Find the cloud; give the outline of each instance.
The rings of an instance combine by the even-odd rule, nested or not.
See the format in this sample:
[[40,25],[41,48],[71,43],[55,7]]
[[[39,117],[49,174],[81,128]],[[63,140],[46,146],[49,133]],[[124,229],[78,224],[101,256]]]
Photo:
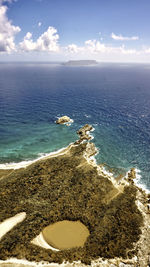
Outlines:
[[119,41],[132,41],[139,40],[139,37],[138,36],[126,37],[121,35],[117,35],[113,33],[111,35],[112,40],[113,39]]
[[134,49],[127,49],[124,45],[115,47],[110,45],[106,45],[106,44],[100,42],[100,41],[93,39],[95,40],[89,40],[85,41],[84,46],[78,46],[75,44],[68,45],[66,48],[67,51],[72,53],[77,54],[89,55],[93,56],[103,55],[113,55],[111,54],[118,55],[131,55],[138,54],[138,52]]
[[107,48],[105,44],[103,44],[99,41],[95,40],[88,40],[86,41],[85,42],[85,49],[87,49],[91,52],[93,53],[102,52],[107,52]]
[[150,54],[150,48],[147,48],[143,49],[143,52],[147,54]]
[[129,49],[125,48],[124,44],[123,46],[119,47],[118,50],[119,51],[123,54],[130,55],[137,54],[139,53],[135,50],[137,49]]
[[86,51],[88,49],[90,52],[95,53],[101,53],[105,54],[112,53],[131,54],[135,54],[136,52],[136,50],[134,49],[129,49],[125,48],[125,46],[124,45],[117,47],[109,46],[111,45],[107,46],[106,44],[100,42],[100,41],[93,40],[89,40],[85,42],[85,47]]
[[84,46],[78,46],[75,44],[71,44],[69,45],[65,48],[68,52],[73,53],[80,53],[78,52],[86,53],[84,52],[92,53],[105,52],[108,50],[106,46],[99,41],[95,40],[87,40],[86,42],[85,40]]
[[[17,46],[15,43],[15,35],[21,31],[20,27],[13,25],[12,21],[8,19],[7,15],[7,11],[8,7],[4,4],[14,2],[17,0],[0,0],[0,54],[5,52],[10,53],[14,51],[22,56],[23,52],[31,52],[38,51],[40,56],[44,54],[39,52],[54,52],[54,57],[64,57],[68,56],[68,58],[72,57],[77,58],[91,58],[107,60],[113,59],[115,61],[121,59],[130,59],[128,60],[136,59],[137,61],[139,55],[144,58],[148,58],[148,54],[150,54],[150,47],[144,47],[140,50],[132,49],[127,48],[125,45],[115,46],[110,44],[106,44],[99,38],[98,40],[94,39],[90,39],[85,41],[82,45],[78,46],[77,44],[73,43],[65,47],[60,46],[58,42],[59,40],[59,36],[56,29],[54,27],[50,27],[35,40],[35,39],[31,32],[27,32],[22,41]],[[126,41],[131,40],[138,40],[139,38],[138,36],[126,37],[112,33],[111,36],[114,40]],[[40,21],[37,23],[38,27],[41,27],[42,23]],[[47,60],[47,54],[45,53],[45,56]],[[17,55],[15,52],[15,57]],[[32,54],[30,53],[29,56]]]
[[[7,2],[3,0],[1,0],[0,3],[0,52],[6,52],[11,53],[9,52],[14,51],[16,50],[15,41],[14,43],[15,35],[21,31],[20,27],[16,26],[14,26],[10,20],[9,21],[6,14],[7,12],[7,8],[4,4],[3,6],[2,3]],[[11,2],[10,0],[9,2]],[[8,2],[8,0],[7,1]]]
[[19,45],[20,49],[26,52],[33,51],[44,51],[55,52],[59,51],[59,44],[58,46],[59,35],[57,34],[57,30],[53,27],[49,27],[46,32],[45,32],[35,41],[33,41],[32,36],[33,35],[29,32],[26,34],[23,41],[19,43]]
[[66,49],[68,52],[73,53],[77,53],[81,51],[82,51],[82,47],[80,47],[75,44],[71,44],[67,46]]

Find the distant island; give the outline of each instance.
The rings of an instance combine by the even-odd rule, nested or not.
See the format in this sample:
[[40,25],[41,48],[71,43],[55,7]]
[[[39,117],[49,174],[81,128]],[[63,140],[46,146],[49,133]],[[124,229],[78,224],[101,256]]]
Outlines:
[[70,60],[70,61],[63,63],[63,65],[68,66],[85,66],[92,65],[96,65],[99,63],[95,60]]

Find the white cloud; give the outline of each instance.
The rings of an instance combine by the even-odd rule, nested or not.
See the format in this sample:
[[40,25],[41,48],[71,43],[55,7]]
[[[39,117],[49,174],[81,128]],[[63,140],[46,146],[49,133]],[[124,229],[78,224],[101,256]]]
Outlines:
[[90,52],[95,53],[101,53],[105,54],[114,53],[131,54],[135,54],[136,52],[136,50],[134,49],[129,49],[125,48],[125,46],[124,45],[117,47],[109,46],[111,45],[107,46],[106,44],[100,42],[100,41],[93,40],[89,40],[85,42],[85,47],[86,51],[88,49]]
[[24,39],[19,45],[21,50],[28,52],[31,51],[46,51],[55,52],[59,51],[59,44],[58,46],[59,35],[57,34],[57,30],[53,27],[49,27],[47,31],[42,34],[36,41],[33,41],[32,36],[33,35],[29,32],[25,35]]
[[[12,21],[9,20],[7,16],[7,7],[4,3],[11,3],[17,0],[0,0],[0,53],[5,55],[4,51],[5,52],[10,53],[17,50],[19,56],[23,57],[23,53],[18,52],[29,52],[38,51],[39,58],[45,54],[46,61],[48,57],[46,53],[39,53],[43,51],[48,52],[57,52],[50,56],[54,58],[60,59],[59,57],[63,58],[67,57],[70,59],[71,57],[78,58],[88,58],[106,61],[111,61],[127,60],[131,61],[133,60],[137,61],[143,57],[144,61],[150,59],[150,47],[144,47],[138,50],[134,49],[129,49],[124,45],[120,46],[116,46],[109,44],[105,44],[100,36],[98,40],[94,39],[87,40],[83,45],[79,46],[77,44],[73,43],[65,47],[59,46],[59,36],[56,29],[54,27],[50,27],[42,34],[35,40],[35,39],[31,32],[27,32],[22,42],[21,42],[16,46],[15,42],[15,38],[16,34],[20,32],[20,27],[13,25]],[[139,38],[138,36],[126,37],[112,33],[111,37],[115,40],[125,41],[132,40],[138,40]],[[40,21],[37,24],[39,28],[42,24]],[[33,55],[34,59],[34,53],[29,53],[28,56]],[[16,52],[13,56],[17,58]],[[11,56],[9,54],[9,59]]]
[[119,47],[119,51],[123,54],[130,55],[134,54],[138,54],[138,52],[134,49],[129,49],[125,48],[124,44],[123,46]]
[[113,33],[111,35],[112,40],[113,39],[119,41],[132,41],[139,40],[139,37],[138,36],[126,37],[121,35],[117,35]]
[[[16,26],[14,26],[10,20],[9,21],[6,14],[7,12],[7,8],[4,4],[3,6],[2,3],[7,2],[3,0],[1,0],[0,3],[0,52],[6,52],[11,53],[9,52],[14,51],[16,50],[15,41],[14,43],[15,35],[21,31],[20,27]],[[10,0],[9,2],[11,2]],[[8,0],[7,1],[8,2]]]
[[94,39],[95,40],[89,40],[85,41],[85,42],[84,46],[78,46],[75,44],[68,45],[66,48],[67,51],[75,54],[81,54],[82,51],[82,55],[89,55],[93,56],[106,55],[131,55],[138,54],[138,52],[134,49],[127,49],[124,45],[115,47],[110,45],[109,46]]
[[149,54],[150,54],[150,48],[144,48],[143,51],[144,53]]
[[85,41],[85,42],[84,46],[77,46],[76,44],[72,44],[68,45],[65,49],[69,52],[74,53],[82,53],[80,52],[84,53],[87,52],[92,54],[101,52],[104,53],[102,52],[107,52],[108,48],[103,44],[100,42],[96,40],[89,40]]
[[91,52],[93,53],[102,52],[107,52],[107,47],[99,41],[95,40],[88,40],[86,41],[85,42],[85,49],[87,49]]
[[82,49],[82,47],[80,47],[75,44],[71,44],[67,46],[66,49],[68,52],[73,53],[77,53],[81,51]]

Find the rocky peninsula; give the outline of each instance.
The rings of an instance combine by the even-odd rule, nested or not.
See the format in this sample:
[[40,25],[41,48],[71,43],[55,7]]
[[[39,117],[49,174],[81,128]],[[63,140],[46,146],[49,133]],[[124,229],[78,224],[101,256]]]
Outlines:
[[[97,165],[93,157],[97,152],[95,145],[91,141],[90,131],[94,129],[90,125],[86,125],[78,131],[79,139],[75,143],[70,145],[59,154],[53,155],[35,162],[24,168],[13,170],[0,170],[0,227],[5,220],[18,214],[25,214],[24,220],[21,219],[13,228],[2,236],[0,240],[0,266],[28,266],[27,261],[25,265],[14,263],[7,265],[7,259],[12,258],[34,262],[47,262],[47,266],[53,266],[49,263],[58,263],[54,266],[86,266],[85,265],[101,267],[127,267],[132,266],[147,267],[150,263],[150,213],[149,208],[150,196],[135,185],[136,172],[132,168],[126,177],[116,180],[111,174],[107,174],[101,166]],[[76,247],[69,249],[54,250],[49,248],[45,248],[32,242],[48,225],[64,220],[71,221],[79,221],[90,231],[86,241],[82,247]],[[30,266],[35,266],[34,264],[30,263]]]

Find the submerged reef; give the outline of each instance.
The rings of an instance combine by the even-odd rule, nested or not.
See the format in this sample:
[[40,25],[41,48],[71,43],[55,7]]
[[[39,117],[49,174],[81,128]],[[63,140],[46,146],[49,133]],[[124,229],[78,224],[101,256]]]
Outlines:
[[[43,261],[59,263],[66,261],[71,263],[77,261],[82,263],[91,265],[93,261],[101,259],[109,261],[114,259],[113,266],[120,266],[115,264],[120,258],[122,263],[129,262],[133,266],[137,266],[146,267],[148,263],[148,256],[150,232],[147,225],[150,215],[146,209],[147,201],[147,197],[145,193],[135,185],[133,179],[135,175],[133,168],[127,178],[117,181],[111,176],[104,174],[103,169],[95,163],[91,157],[97,152],[95,145],[87,138],[88,132],[93,128],[86,126],[77,131],[80,137],[80,141],[68,146],[60,155],[50,157],[38,161],[25,168],[0,172],[0,221],[2,222],[6,219],[15,215],[21,212],[25,212],[26,216],[25,220],[18,224],[0,240],[0,260],[4,260],[14,257],[18,259],[25,259],[38,262]],[[56,251],[38,246],[30,242],[48,225],[62,220],[80,221],[87,227],[90,233],[83,247]],[[99,263],[97,266],[106,266]]]

